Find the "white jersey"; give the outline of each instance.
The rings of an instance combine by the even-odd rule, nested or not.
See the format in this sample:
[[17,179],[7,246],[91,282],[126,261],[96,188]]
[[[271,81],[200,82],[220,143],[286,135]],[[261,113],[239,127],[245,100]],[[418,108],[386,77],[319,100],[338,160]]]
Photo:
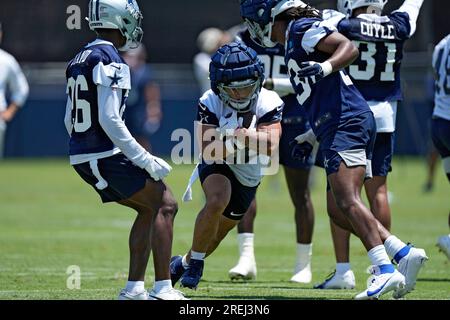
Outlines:
[[[272,91],[267,90],[263,88],[260,93],[256,104],[254,104],[252,112],[256,115],[256,124],[277,122],[281,121],[282,111],[284,104],[278,94]],[[219,97],[211,90],[209,90],[200,98],[199,103],[197,119],[201,124],[219,126],[219,122],[220,118],[227,116],[235,111],[221,101]],[[246,186],[251,187],[257,186],[260,182],[262,177],[262,168],[261,163],[268,163],[267,159],[261,159],[265,155],[259,155],[261,160],[247,163],[228,164],[231,169],[240,183]],[[244,150],[237,152],[246,152]]]
[[436,79],[435,104],[433,116],[445,119],[450,121],[450,35],[446,36],[435,48],[433,55],[433,67],[435,71]]
[[[4,111],[8,107],[5,95],[8,88],[11,93],[11,102],[15,104],[20,107],[24,104],[28,96],[29,91],[29,87],[26,79],[20,67],[15,58],[4,50],[0,49],[0,112]],[[6,125],[0,119],[0,127],[4,127]]]

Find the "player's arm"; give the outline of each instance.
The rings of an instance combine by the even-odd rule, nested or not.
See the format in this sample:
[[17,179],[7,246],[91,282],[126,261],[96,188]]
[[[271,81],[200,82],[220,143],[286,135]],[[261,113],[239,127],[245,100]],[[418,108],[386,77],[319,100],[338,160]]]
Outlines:
[[263,123],[257,126],[257,130],[253,130],[245,128],[240,128],[236,130],[235,134],[238,140],[245,141],[245,146],[252,150],[264,155],[271,156],[278,147],[281,134],[281,126],[280,122],[275,122],[273,123]]
[[197,136],[199,139],[198,143],[204,160],[212,162],[221,162],[222,160],[235,153],[235,147],[232,139],[229,137],[224,141],[221,136],[220,131],[219,133],[220,122],[216,115],[203,103],[199,101],[197,115],[197,132]]
[[315,61],[303,62],[300,65],[301,69],[297,75],[301,78],[310,78],[314,77],[314,82],[318,81],[323,78],[336,71],[338,71],[348,66],[358,58],[359,51],[355,45],[347,38],[338,32],[336,28],[330,23],[326,21],[321,21],[313,24],[310,29],[306,31],[302,39],[302,48],[308,53],[319,51],[327,54],[331,56],[325,61],[320,63]]
[[158,180],[162,179],[169,173],[172,168],[163,160],[152,155],[143,148],[131,135],[122,118],[123,108],[123,93],[131,88],[129,69],[127,65],[121,64],[118,69],[110,65],[104,66],[101,62],[94,68],[93,75],[94,83],[97,84],[98,102],[98,115],[100,125],[114,145],[118,147],[125,156],[137,166],[149,172],[153,179]]
[[287,94],[291,94],[295,93],[295,90],[292,85],[289,78],[267,78],[264,83],[263,87],[269,90],[273,90],[274,91],[280,95]]
[[245,128],[240,128],[235,131],[235,133],[237,140],[245,142],[245,147],[247,147],[251,150],[255,151],[260,154],[271,156],[278,147],[282,131],[281,126],[282,111],[284,105],[280,105],[260,118],[255,131],[253,128],[253,122],[249,127],[249,129]]
[[72,117],[72,102],[70,98],[70,96],[69,95],[66,104],[66,110],[64,119],[64,123],[69,136],[71,136],[73,128]]
[[329,63],[331,66],[331,72],[338,71],[345,68],[355,61],[359,55],[359,51],[352,41],[347,38],[343,35],[337,32],[333,32],[328,36],[320,40],[315,48],[320,51],[331,55],[330,59],[327,59],[325,63]]
[[392,13],[399,12],[404,12],[408,14],[409,18],[410,29],[410,33],[409,36],[411,36],[415,33],[417,24],[417,21],[421,7],[424,1],[425,0],[405,0],[401,7],[397,10]]
[[[200,122],[199,127],[200,134],[199,137],[200,141],[199,142],[202,155],[203,159],[209,162],[214,162],[219,163],[228,157],[235,153],[235,146],[232,139],[228,137],[225,141],[220,138],[220,134],[217,129],[218,127],[213,125],[201,124]],[[229,144],[227,149],[227,143]]]
[[7,109],[0,114],[0,116],[4,121],[8,122],[12,120],[19,109],[25,102],[28,97],[29,91],[29,87],[26,79],[19,65],[14,58],[11,62],[10,71],[9,71],[7,80],[8,86],[11,92],[11,102]]

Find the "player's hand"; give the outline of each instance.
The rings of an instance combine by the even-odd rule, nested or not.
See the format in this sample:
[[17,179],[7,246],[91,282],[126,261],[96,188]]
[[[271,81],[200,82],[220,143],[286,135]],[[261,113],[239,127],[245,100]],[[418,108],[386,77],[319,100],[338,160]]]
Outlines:
[[320,63],[312,61],[308,61],[310,62],[304,62],[300,64],[300,69],[298,72],[298,76],[301,78],[306,78],[315,79],[312,81],[317,82],[319,81],[333,72],[332,67],[330,63],[328,62]]
[[161,180],[167,176],[170,172],[172,168],[167,162],[160,158],[154,156],[150,156],[151,158],[150,162],[149,163],[145,168],[145,169],[155,181],[157,181]]
[[245,143],[249,140],[245,138],[248,136],[248,132],[252,130],[256,132],[256,128],[257,120],[256,115],[253,115],[252,120],[248,128],[243,127],[243,120],[245,120],[241,117],[238,118],[238,123],[239,127],[235,130],[235,138],[234,142],[237,148],[241,150],[245,148],[246,147]]
[[274,82],[272,78],[268,78],[264,80],[263,87],[268,90],[274,90]]
[[223,137],[233,135],[235,130],[240,127],[236,112],[232,112],[232,113],[226,116],[221,117],[219,120],[219,126],[218,130],[220,134],[220,139],[223,139]]
[[291,142],[291,146],[293,147],[292,152],[292,157],[301,161],[306,161],[310,156],[312,152],[314,145],[316,142],[316,138],[312,130],[312,128],[305,133],[298,136]]

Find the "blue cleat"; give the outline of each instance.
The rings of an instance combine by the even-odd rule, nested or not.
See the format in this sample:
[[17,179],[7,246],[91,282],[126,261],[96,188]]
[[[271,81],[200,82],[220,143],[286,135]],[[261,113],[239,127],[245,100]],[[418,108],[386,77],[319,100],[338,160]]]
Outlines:
[[172,285],[172,286],[176,286],[175,285],[181,277],[185,271],[186,269],[183,267],[182,262],[182,257],[183,256],[179,255],[171,258],[170,263],[170,268],[169,266]]
[[188,269],[184,272],[181,278],[181,285],[182,287],[186,287],[192,289],[196,289],[201,279],[203,272],[204,265],[204,261],[202,260],[196,260],[191,258],[190,260]]

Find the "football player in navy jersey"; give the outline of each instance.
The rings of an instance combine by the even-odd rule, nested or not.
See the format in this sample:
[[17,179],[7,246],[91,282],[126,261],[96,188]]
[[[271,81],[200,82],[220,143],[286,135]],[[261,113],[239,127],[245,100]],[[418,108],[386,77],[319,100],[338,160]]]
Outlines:
[[219,48],[212,58],[209,69],[210,73],[211,89],[205,92],[199,101],[197,119],[201,139],[200,144],[202,159],[191,177],[184,200],[190,200],[192,195],[190,189],[195,180],[199,178],[205,195],[206,203],[197,216],[194,229],[192,244],[187,254],[173,257],[170,265],[173,284],[180,280],[181,286],[195,289],[203,276],[204,258],[212,254],[230,230],[235,227],[244,216],[253,200],[264,173],[263,168],[269,157],[276,153],[281,133],[281,118],[284,103],[276,93],[262,88],[264,77],[264,68],[255,51],[242,43],[233,42]]
[[[443,160],[444,170],[450,183],[450,34],[443,38],[434,49],[433,58],[433,66],[435,73],[436,82],[435,89],[435,104],[432,121],[432,139]],[[450,261],[450,234],[439,237],[437,244],[439,250],[443,252]],[[447,220],[450,228],[450,213]]]
[[[283,115],[281,123],[282,129],[279,154],[280,162],[283,166],[288,187],[295,210],[297,254],[293,275],[291,281],[299,283],[310,283],[312,278],[311,267],[312,241],[314,222],[314,211],[308,185],[310,170],[312,166],[312,155],[305,156],[294,139],[300,134],[304,133],[310,129],[305,111],[298,103],[288,76],[286,66],[284,62],[284,46],[279,44],[272,48],[261,47],[253,41],[248,30],[243,30],[237,35],[237,39],[256,51],[265,68],[266,79],[263,86],[267,89],[277,92],[284,102]],[[255,278],[257,271],[254,253],[254,236],[253,227],[256,214],[256,199],[238,225],[238,240],[240,256],[238,263],[229,272],[230,279],[240,279],[249,280]]]
[[[68,99],[66,109],[65,124],[70,137],[70,163],[83,180],[94,188],[104,203],[115,202],[133,209],[138,213],[129,237],[130,261],[127,286],[119,294],[119,300],[145,300],[149,299],[178,300],[185,299],[182,293],[172,288],[169,270],[174,218],[177,211],[177,204],[169,188],[162,180],[172,169],[165,161],[152,155],[139,145],[131,135],[123,120],[123,115],[130,85],[130,71],[117,50],[125,51],[137,47],[141,41],[143,33],[141,26],[142,15],[135,0],[91,0],[89,4],[89,27],[97,33],[97,39],[84,47],[69,64],[66,70]],[[153,249],[155,276],[154,289],[148,293],[144,287],[145,273],[151,249]]]
[[[400,82],[400,69],[403,56],[403,47],[405,43],[414,33],[416,29],[416,23],[423,0],[406,0],[399,9],[386,16],[380,15],[387,0],[338,0],[337,5],[340,12],[332,10],[324,10],[323,17],[337,27],[338,31],[354,42],[360,51],[360,55],[347,69],[350,78],[366,100],[374,114],[377,126],[377,131],[371,164],[373,178],[364,182],[365,190],[373,213],[386,229],[390,230],[391,224],[391,214],[388,200],[387,181],[388,174],[391,170],[391,162],[394,150],[394,140],[395,124],[398,102],[402,100],[402,92]],[[315,287],[321,289],[352,289],[355,285],[355,279],[349,263],[349,243],[350,233],[340,228],[330,220],[330,222],[337,263],[335,272],[330,275],[327,279]],[[424,253],[412,247],[411,254],[420,260],[424,258]],[[333,211],[339,210],[332,200],[331,193],[328,198],[328,210]]]
[[[320,144],[319,151],[323,157],[327,178],[334,200],[341,211],[331,217],[336,224],[358,236],[366,248],[371,264],[372,277],[366,290],[357,295],[354,299],[377,299],[382,295],[392,291],[395,298],[403,297],[414,287],[418,271],[426,256],[421,261],[411,260],[411,248],[389,233],[362,202],[360,194],[365,178],[371,176],[370,164],[376,133],[375,119],[368,104],[356,88],[343,68],[349,66],[358,56],[359,52],[349,39],[337,32],[335,27],[321,18],[322,13],[300,0],[241,0],[241,13],[254,39],[264,46],[272,47],[279,43],[285,45],[286,54],[285,58],[292,85],[294,86],[299,104],[306,110],[312,130],[296,138],[299,144],[312,144],[315,137]],[[391,262],[389,255],[399,262],[399,272]]]

